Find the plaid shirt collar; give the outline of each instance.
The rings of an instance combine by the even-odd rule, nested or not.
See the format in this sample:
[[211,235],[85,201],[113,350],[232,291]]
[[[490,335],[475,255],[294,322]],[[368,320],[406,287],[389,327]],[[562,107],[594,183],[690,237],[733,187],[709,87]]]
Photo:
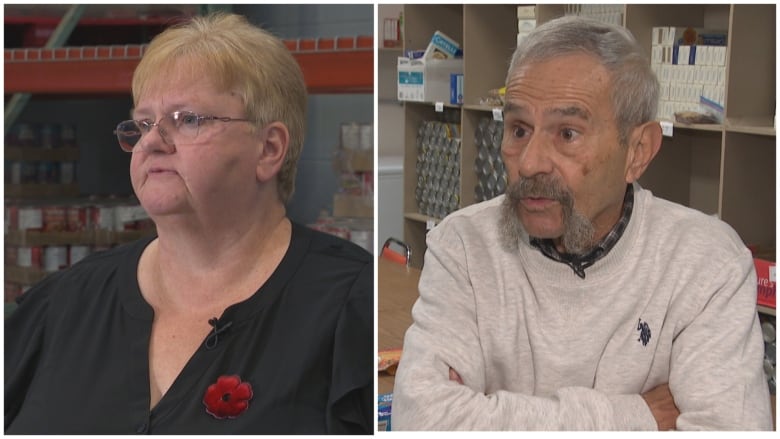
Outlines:
[[623,234],[628,224],[632,214],[634,199],[634,194],[633,185],[628,184],[623,202],[623,210],[620,218],[612,229],[595,247],[585,254],[580,256],[566,253],[562,254],[557,251],[552,239],[543,239],[531,237],[530,244],[540,250],[544,255],[553,260],[559,262],[569,265],[580,278],[585,278],[585,269],[591,266],[609,252],[618,241]]

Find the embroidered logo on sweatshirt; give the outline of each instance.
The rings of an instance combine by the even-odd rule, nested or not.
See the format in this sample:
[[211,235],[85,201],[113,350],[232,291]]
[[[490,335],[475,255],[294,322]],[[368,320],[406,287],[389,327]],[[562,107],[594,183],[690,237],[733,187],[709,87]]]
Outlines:
[[651,337],[651,330],[647,322],[642,322],[641,317],[638,322],[637,329],[639,332],[639,337],[638,341],[639,341],[645,346],[648,344]]

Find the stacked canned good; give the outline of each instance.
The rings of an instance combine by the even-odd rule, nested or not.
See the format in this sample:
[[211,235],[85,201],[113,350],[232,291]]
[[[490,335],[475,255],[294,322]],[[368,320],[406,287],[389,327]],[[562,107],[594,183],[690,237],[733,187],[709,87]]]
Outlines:
[[768,383],[770,392],[772,395],[776,394],[776,317],[759,313],[764,341],[764,369]]
[[76,161],[52,161],[40,160],[34,161],[12,160],[5,160],[5,183],[10,184],[76,184]]
[[5,207],[5,232],[14,231],[57,232],[76,232],[94,230],[116,231],[137,230],[153,227],[153,224],[140,204],[134,199],[109,198],[107,199],[86,199],[79,201],[66,201],[55,203],[43,201],[7,201]]
[[[114,238],[102,232],[112,232],[132,230],[145,230],[155,227],[137,200],[112,198],[103,200],[87,200],[64,203],[9,201],[5,207],[5,222],[6,244],[4,250],[5,266],[32,270],[33,273],[42,272],[54,272],[70,266],[80,261],[93,252],[107,249],[116,243]],[[22,294],[30,286],[19,284],[6,278],[5,287],[5,300],[10,301]],[[9,233],[14,233],[14,238],[9,240]],[[48,242],[38,246],[37,242]],[[14,245],[9,242],[19,243]]]
[[503,133],[503,122],[494,120],[486,117],[481,119],[478,124],[475,135],[475,144],[477,148],[477,156],[475,160],[474,169],[477,179],[477,183],[475,187],[475,203],[491,199],[505,192],[507,181],[507,174],[501,156],[501,144]]
[[340,147],[335,156],[339,173],[339,181],[338,190],[339,194],[360,197],[373,197],[374,191],[373,152],[374,148],[373,137],[373,125],[369,123],[347,122],[341,124],[340,133]]
[[417,138],[417,156],[416,167],[417,183],[415,191],[416,201],[420,213],[433,217],[442,218],[459,208],[460,200],[460,150],[461,144],[460,125],[454,122],[424,121],[419,128]]
[[76,130],[75,126],[71,124],[49,123],[33,123],[21,122],[14,125],[5,137],[6,146],[15,147],[44,148],[44,149],[61,148],[73,148],[77,147],[76,134]]
[[[47,160],[27,160],[5,159],[5,184],[76,184],[76,161],[64,159]],[[5,137],[5,148],[44,149],[77,148],[75,125],[51,123],[38,124],[28,123],[16,123]]]

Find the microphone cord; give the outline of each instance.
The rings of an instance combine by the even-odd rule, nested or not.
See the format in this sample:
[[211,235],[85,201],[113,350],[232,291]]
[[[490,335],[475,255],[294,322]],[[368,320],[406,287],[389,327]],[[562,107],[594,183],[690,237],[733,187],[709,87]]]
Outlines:
[[223,326],[219,327],[219,319],[215,317],[210,319],[208,323],[213,327],[213,331],[209,335],[206,340],[205,345],[206,349],[210,350],[216,347],[218,343],[219,339],[219,335],[225,331],[232,326],[233,322],[226,322]]

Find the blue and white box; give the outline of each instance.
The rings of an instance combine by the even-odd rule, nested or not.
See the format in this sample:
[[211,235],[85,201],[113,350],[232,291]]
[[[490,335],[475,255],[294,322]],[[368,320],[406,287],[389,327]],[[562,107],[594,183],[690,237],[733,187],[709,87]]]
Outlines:
[[462,53],[460,46],[456,41],[440,31],[435,31],[435,32],[431,40],[426,49],[424,57],[426,59],[452,59],[458,57],[458,55]]
[[399,101],[433,102],[440,102],[445,103],[450,102],[451,92],[451,74],[463,74],[463,58],[449,59],[411,59],[404,57],[399,57],[397,67],[398,80],[397,84]]
[[459,105],[463,105],[463,74],[450,74],[450,104]]

